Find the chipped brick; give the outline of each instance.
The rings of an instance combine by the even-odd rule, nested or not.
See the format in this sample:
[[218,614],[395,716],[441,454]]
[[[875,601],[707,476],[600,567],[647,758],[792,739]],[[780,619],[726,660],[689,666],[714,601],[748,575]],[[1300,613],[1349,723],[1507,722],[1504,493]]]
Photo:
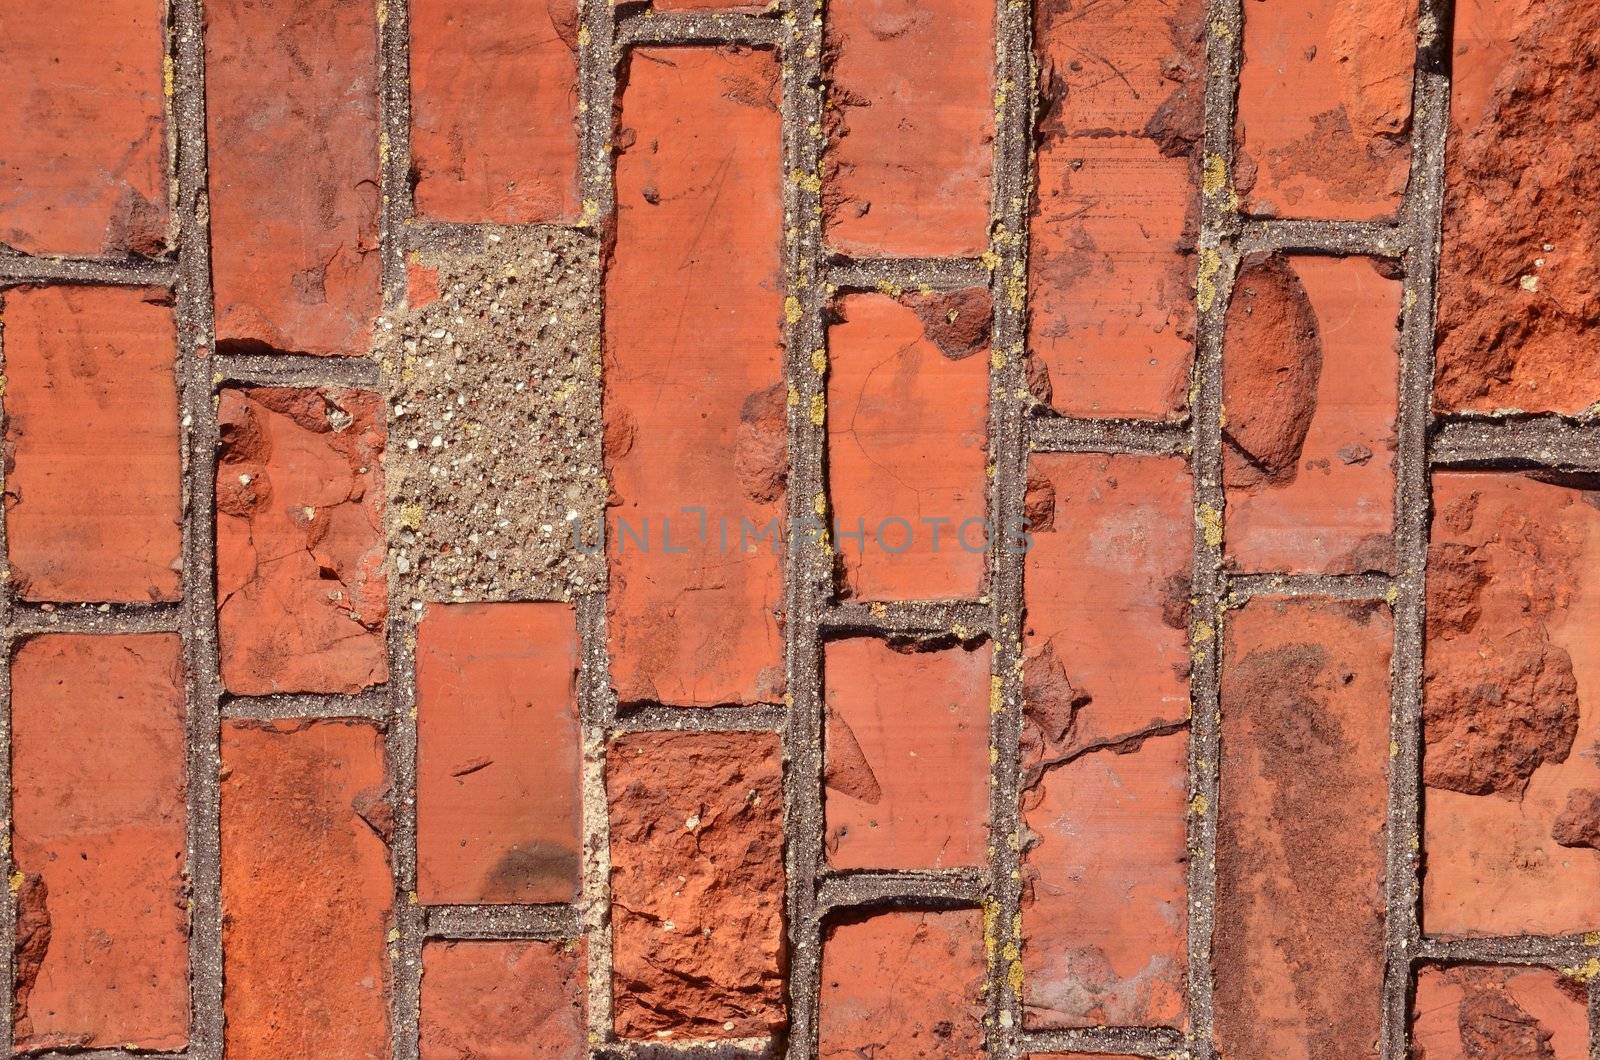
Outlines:
[[1501,968],[1469,965],[1453,967],[1427,967],[1419,971],[1412,1017],[1414,1055],[1431,1060],[1586,1060],[1590,1055],[1587,1013],[1582,987],[1561,978],[1554,970],[1535,968]]
[[568,1060],[585,1052],[583,952],[572,943],[531,941],[430,941],[422,947],[420,1060]]

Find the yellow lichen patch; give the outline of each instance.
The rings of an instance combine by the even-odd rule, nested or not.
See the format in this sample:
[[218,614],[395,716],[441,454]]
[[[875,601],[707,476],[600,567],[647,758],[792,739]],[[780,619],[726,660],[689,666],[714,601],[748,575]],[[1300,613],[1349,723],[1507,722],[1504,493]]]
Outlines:
[[992,248],[984,251],[980,258],[982,264],[986,270],[992,273],[997,269],[1000,263],[999,255]]
[[822,493],[819,493],[814,496],[813,508],[816,515],[823,516],[827,513],[828,507],[826,495]]
[[585,25],[579,28],[577,39],[579,45],[585,47],[589,45],[592,38],[588,27]]
[[1208,154],[1205,158],[1203,170],[1202,185],[1203,193],[1208,197],[1214,197],[1223,190],[1227,181],[1226,165],[1224,159],[1218,154]]
[[171,56],[163,56],[163,78],[164,94],[169,99],[173,97],[175,89],[175,65]]
[[414,531],[420,529],[422,525],[423,513],[421,506],[416,504],[404,504],[400,510],[400,526]]
[[826,414],[826,398],[820,393],[812,396],[810,404],[810,421],[815,426],[821,426],[825,422]]
[[789,324],[793,324],[799,321],[802,315],[802,308],[800,302],[797,297],[790,295],[785,298],[784,307],[785,319]]
[[791,385],[788,389],[787,404],[790,408],[795,407],[800,403],[800,396],[797,388]]
[[876,288],[879,292],[896,298],[904,292],[900,285],[890,280],[881,280],[876,283]]
[[1600,976],[1600,958],[1592,957],[1584,964],[1561,969],[1561,974],[1566,978],[1575,982],[1585,984]]
[[818,376],[825,374],[828,363],[827,353],[825,349],[819,348],[814,350],[811,355],[811,364],[814,371]]
[[999,676],[991,676],[990,707],[992,714],[999,714],[1003,707],[1003,682]]
[[1191,815],[1198,817],[1205,815],[1209,807],[1209,802],[1207,798],[1204,794],[1196,794],[1191,800],[1189,808]]
[[1221,268],[1221,256],[1215,248],[1202,248],[1200,252],[1196,286],[1198,306],[1201,312],[1209,311],[1217,299],[1216,277]]
[[998,901],[993,896],[984,897],[982,906],[984,941],[986,959],[992,964],[997,946],[997,940],[996,929],[999,921],[1000,909]]
[[808,173],[797,169],[791,173],[791,182],[801,189],[814,194],[819,193],[821,188],[821,181],[819,176],[813,173]]
[[1208,504],[1202,504],[1199,508],[1197,514],[1197,523],[1203,531],[1205,543],[1211,547],[1217,547],[1221,545],[1223,538],[1223,529],[1221,513],[1216,507]]

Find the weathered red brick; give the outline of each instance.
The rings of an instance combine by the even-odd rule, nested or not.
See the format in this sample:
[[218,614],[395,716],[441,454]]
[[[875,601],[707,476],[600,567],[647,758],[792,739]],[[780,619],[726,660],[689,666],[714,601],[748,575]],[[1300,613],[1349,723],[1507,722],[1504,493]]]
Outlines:
[[579,212],[577,94],[578,9],[575,0],[466,0],[417,0],[410,7],[412,152],[416,172],[415,199],[417,215],[446,221],[520,223],[573,221]]
[[911,296],[898,301],[882,294],[850,294],[835,304],[839,321],[829,329],[829,388],[828,449],[829,489],[847,595],[882,600],[974,597],[981,591],[985,567],[986,432],[990,306],[986,291],[968,291]]
[[1238,278],[1226,316],[1223,383],[1227,553],[1230,564],[1243,570],[1306,573],[1389,572],[1393,567],[1393,498],[1399,375],[1398,330],[1402,286],[1368,258],[1268,257],[1248,264]]
[[1185,824],[1189,654],[1187,640],[1191,528],[1188,474],[1181,459],[1062,454],[1032,458],[1033,536],[1025,570],[1023,813],[1032,842],[1024,852],[1023,963],[1027,1020],[1031,1026],[1182,1025],[1185,1018],[1187,903]]
[[978,255],[987,248],[994,123],[995,12],[990,4],[953,0],[864,0],[827,7],[825,29],[828,53],[829,104],[823,192],[827,241],[833,249],[855,256]]
[[1575,413],[1600,402],[1600,359],[1593,355],[1600,331],[1600,214],[1592,206],[1600,197],[1600,87],[1595,79],[1595,7],[1592,0],[1462,0],[1454,9],[1451,124],[1447,146],[1437,324],[1436,404],[1440,409],[1485,411],[1504,408]]
[[364,722],[320,721],[316,722],[227,722],[222,728],[221,855],[225,1053],[230,1057],[332,1056],[378,1060],[390,1056],[388,1001],[390,991],[386,936],[390,926],[393,895],[388,856],[390,790],[384,764],[382,733]]
[[825,646],[826,763],[825,828],[829,863],[835,868],[919,869],[984,864],[987,846],[990,649],[900,650],[877,639],[857,638],[830,642]]
[[582,949],[574,943],[522,941],[474,941],[470,942],[430,942],[423,947],[420,1060],[566,1060],[586,1054]]
[[19,1051],[131,1046],[154,1050],[181,1050],[187,1044],[189,1017],[185,867],[186,824],[184,702],[181,641],[173,634],[95,636],[51,635],[25,641],[12,663],[12,843],[16,874],[15,1043]]
[[418,772],[418,894],[423,903],[531,903],[571,901],[580,885],[581,806],[580,789],[581,744],[576,696],[577,638],[573,608],[560,603],[431,604],[417,634]]
[[777,533],[787,472],[782,374],[781,177],[778,64],[772,52],[705,48],[639,48],[630,53],[618,136],[616,237],[606,276],[605,452],[614,499],[607,539],[611,562],[608,630],[614,687],[620,701],[689,706],[777,701],[783,696],[782,641],[777,619],[783,585]]
[[784,899],[782,766],[779,740],[769,732],[687,733],[656,732],[625,735],[611,745],[607,764],[612,892],[614,1026],[624,1038],[714,1038],[765,1035],[784,1025]]
[[1592,753],[1600,732],[1600,577],[1600,510],[1595,493],[1509,474],[1446,473],[1434,476],[1434,516],[1429,554],[1423,777],[1428,786],[1424,803],[1424,925],[1431,934],[1563,933],[1591,930],[1600,919],[1600,856],[1591,809],[1600,793],[1600,766]]
[[1324,600],[1259,598],[1230,614],[1224,641],[1221,691],[1222,745],[1217,850],[1217,892],[1212,955],[1216,1040],[1224,1056],[1378,1056],[1384,975],[1384,887],[1389,736],[1389,677],[1393,622],[1383,605]]
[[4,296],[6,512],[11,576],[18,595],[26,600],[144,602],[177,600],[181,597],[180,452],[175,364],[176,336],[170,297],[155,289],[52,287],[12,289]]
[[1083,416],[1173,417],[1185,406],[1194,327],[1194,241],[1197,231],[1204,59],[1202,46],[1205,5],[1201,0],[1116,0],[1087,11],[1064,0],[1036,0],[1037,49],[1044,108],[1039,122],[1037,187],[1030,224],[1029,346],[1050,382],[1056,409]]
[[222,390],[218,414],[221,437],[217,475],[217,581],[222,676],[228,691],[241,694],[288,692],[354,692],[386,680],[382,454],[385,411],[378,395],[360,391],[254,388]]
[[974,909],[943,912],[894,911],[849,918],[829,926],[823,943],[821,992],[818,1013],[820,1060],[851,1060],[864,1056],[936,1060],[974,1060],[984,1055],[984,961],[982,916]]
[[1426,1060],[1471,1060],[1494,1057],[1510,1060],[1587,1060],[1590,1054],[1585,987],[1544,968],[1502,968],[1469,966],[1430,967],[1420,970],[1412,1016],[1413,1054]]
[[1400,206],[1408,181],[1415,40],[1416,5],[1408,0],[1304,0],[1286,5],[1259,1],[1246,4],[1236,132],[1235,188],[1249,213],[1294,217],[1367,219],[1393,216]]
[[4,5],[5,34],[0,39],[0,138],[7,146],[0,160],[0,242],[19,252],[48,255],[160,255],[168,245],[169,198],[163,69],[166,52],[166,4],[160,0],[62,0],[44,5],[11,0]]
[[380,153],[377,74],[377,0],[215,0],[206,6],[206,97],[209,196],[216,339],[220,346],[327,355],[364,355],[380,305],[381,260],[378,251]]

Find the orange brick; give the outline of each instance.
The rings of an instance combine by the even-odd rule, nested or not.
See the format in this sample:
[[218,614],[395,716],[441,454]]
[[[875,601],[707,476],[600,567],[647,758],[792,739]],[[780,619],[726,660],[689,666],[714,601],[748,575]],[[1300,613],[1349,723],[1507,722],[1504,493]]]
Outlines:
[[1547,968],[1466,966],[1423,968],[1418,974],[1412,1018],[1412,1040],[1415,1054],[1431,1060],[1473,1060],[1477,1057],[1537,1056],[1549,1060],[1587,1060],[1591,1056],[1585,987]]
[[7,525],[11,573],[18,595],[25,600],[134,602],[175,601],[181,596],[180,453],[175,330],[170,299],[161,290],[51,287],[12,289],[4,299]]
[[584,989],[582,951],[575,943],[512,941],[440,942],[424,944],[421,1009],[420,1060],[570,1060],[586,1051],[583,999]]

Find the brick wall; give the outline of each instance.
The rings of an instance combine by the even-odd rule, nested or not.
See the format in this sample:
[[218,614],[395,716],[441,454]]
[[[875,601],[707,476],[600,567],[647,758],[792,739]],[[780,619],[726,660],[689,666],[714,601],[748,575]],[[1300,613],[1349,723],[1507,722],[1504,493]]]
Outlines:
[[0,0],[0,332],[5,443],[0,675],[1,952],[0,1051],[65,1058],[913,1057],[1534,1058],[1600,1058],[1600,115],[1600,38],[1586,0],[1040,0],[1036,3],[526,0]]

